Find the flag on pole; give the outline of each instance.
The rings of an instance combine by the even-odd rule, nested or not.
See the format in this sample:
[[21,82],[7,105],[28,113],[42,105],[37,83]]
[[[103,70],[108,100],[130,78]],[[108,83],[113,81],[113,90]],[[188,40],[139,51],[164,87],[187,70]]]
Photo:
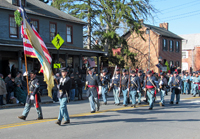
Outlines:
[[23,23],[21,27],[21,31],[23,38],[24,49],[24,53],[28,56],[38,59],[41,65],[41,69],[43,69],[39,71],[43,72],[44,78],[44,80],[46,83],[47,84],[48,96],[52,98],[52,89],[54,86],[54,79],[52,70],[50,65],[52,60],[49,53],[47,48],[44,42],[36,30],[33,25],[30,24],[27,20],[27,14],[25,19],[25,11],[22,6],[20,8],[23,19]]

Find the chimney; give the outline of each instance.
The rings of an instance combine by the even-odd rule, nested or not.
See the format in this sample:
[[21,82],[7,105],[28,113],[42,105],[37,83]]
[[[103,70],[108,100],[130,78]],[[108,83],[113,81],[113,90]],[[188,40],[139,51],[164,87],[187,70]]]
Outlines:
[[161,23],[160,22],[159,27],[164,28],[167,30],[168,30],[168,25],[170,24],[166,23]]

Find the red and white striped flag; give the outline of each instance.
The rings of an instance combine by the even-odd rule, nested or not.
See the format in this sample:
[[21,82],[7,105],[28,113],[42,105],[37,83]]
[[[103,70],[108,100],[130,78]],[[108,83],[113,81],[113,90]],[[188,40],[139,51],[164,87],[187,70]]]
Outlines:
[[[21,26],[21,33],[23,36],[24,54],[25,52],[26,56],[32,57],[33,58],[37,58],[36,54],[35,53],[34,49],[31,44],[28,38],[28,36],[24,33],[24,29],[22,24]],[[34,26],[33,25],[31,26],[34,32],[37,37],[42,48],[46,58],[48,61],[50,65],[52,61],[52,59],[44,42],[37,31],[36,30]],[[41,72],[43,73],[42,67],[42,65],[40,71]]]

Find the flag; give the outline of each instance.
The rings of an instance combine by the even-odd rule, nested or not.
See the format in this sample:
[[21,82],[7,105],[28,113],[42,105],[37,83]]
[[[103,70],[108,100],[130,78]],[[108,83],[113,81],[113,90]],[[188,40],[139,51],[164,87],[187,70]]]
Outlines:
[[25,12],[25,10],[21,7],[20,7],[23,18],[23,24],[21,28],[22,30],[23,39],[24,49],[24,53],[31,57],[37,58],[39,61],[40,62],[42,71],[44,76],[44,80],[46,83],[47,84],[48,96],[52,98],[52,89],[54,86],[54,79],[52,70],[50,64],[52,60],[50,56],[47,48],[44,42],[40,36],[37,32],[33,25],[29,25],[31,24],[27,21],[27,16],[26,14],[26,19],[24,14]]
[[88,58],[88,61],[90,65],[90,67],[95,67],[95,62],[94,58]]

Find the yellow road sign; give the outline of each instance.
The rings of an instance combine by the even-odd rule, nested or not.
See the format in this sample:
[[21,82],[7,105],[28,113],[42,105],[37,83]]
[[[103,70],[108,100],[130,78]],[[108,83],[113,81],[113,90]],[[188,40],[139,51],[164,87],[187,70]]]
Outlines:
[[54,66],[54,70],[55,69],[61,68],[61,63],[54,63],[53,68]]
[[58,50],[64,42],[64,40],[62,38],[59,34],[57,34],[52,41],[52,43]]

